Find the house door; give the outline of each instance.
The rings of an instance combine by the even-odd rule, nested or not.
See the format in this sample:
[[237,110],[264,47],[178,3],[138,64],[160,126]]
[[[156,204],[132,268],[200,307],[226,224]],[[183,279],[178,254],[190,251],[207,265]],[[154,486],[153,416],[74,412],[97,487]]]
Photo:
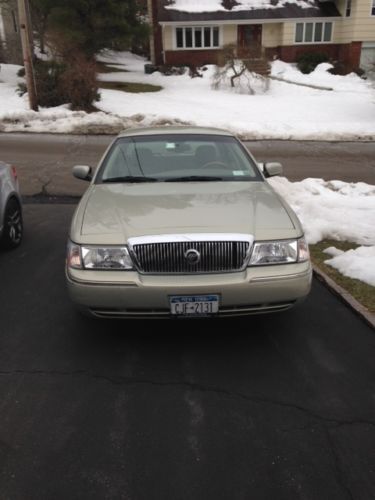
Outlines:
[[371,71],[375,73],[375,42],[363,42],[362,45],[360,59],[360,68],[366,71]]
[[238,52],[240,56],[261,57],[262,31],[262,25],[238,25]]

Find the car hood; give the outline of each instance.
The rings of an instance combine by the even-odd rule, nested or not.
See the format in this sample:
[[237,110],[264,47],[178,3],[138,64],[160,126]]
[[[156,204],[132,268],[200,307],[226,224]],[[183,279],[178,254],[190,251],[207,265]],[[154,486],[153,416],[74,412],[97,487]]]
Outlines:
[[130,237],[166,234],[197,233],[238,233],[250,235],[259,240],[297,237],[303,233],[297,218],[290,208],[274,191],[267,182],[244,182],[164,183],[126,184],[96,184],[91,185],[79,204],[72,222],[71,235],[72,240],[79,243],[94,244],[125,244]]

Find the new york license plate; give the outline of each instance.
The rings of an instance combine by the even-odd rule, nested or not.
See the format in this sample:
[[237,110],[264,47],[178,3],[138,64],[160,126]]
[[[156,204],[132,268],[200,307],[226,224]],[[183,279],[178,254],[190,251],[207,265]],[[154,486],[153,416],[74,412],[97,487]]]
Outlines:
[[219,310],[219,295],[199,295],[195,296],[170,296],[170,309],[172,315],[188,316],[201,315],[209,315],[217,313]]

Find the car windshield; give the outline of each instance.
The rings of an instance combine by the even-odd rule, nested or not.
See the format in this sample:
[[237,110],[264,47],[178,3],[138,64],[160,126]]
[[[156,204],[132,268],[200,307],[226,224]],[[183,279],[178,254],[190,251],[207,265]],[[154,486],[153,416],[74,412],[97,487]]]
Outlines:
[[235,137],[220,135],[186,134],[162,134],[120,138],[116,140],[104,159],[95,181],[97,183],[110,183],[121,182],[125,183],[162,182],[202,182],[239,181],[260,181],[262,177],[255,163],[241,144]]

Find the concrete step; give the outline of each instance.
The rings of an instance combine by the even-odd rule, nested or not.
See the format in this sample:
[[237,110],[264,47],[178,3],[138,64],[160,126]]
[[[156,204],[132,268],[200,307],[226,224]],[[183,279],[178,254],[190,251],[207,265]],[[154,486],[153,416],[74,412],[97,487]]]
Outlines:
[[268,61],[263,59],[254,59],[250,60],[246,60],[246,65],[249,71],[251,71],[259,74],[263,76],[269,76],[271,70],[270,65]]

